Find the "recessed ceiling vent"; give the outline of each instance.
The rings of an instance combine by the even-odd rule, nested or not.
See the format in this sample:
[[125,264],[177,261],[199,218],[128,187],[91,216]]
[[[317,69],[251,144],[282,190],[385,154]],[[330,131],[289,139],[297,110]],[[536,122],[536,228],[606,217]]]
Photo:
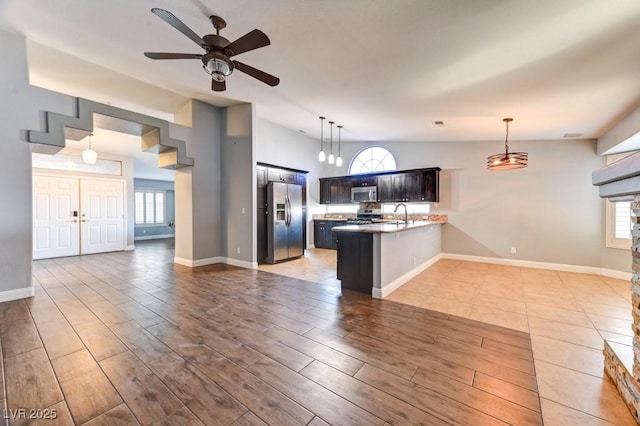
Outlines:
[[584,134],[582,133],[565,133],[563,136],[563,138],[578,138],[582,136]]
[[441,120],[432,121],[434,122],[432,123],[437,127],[446,127],[445,122]]

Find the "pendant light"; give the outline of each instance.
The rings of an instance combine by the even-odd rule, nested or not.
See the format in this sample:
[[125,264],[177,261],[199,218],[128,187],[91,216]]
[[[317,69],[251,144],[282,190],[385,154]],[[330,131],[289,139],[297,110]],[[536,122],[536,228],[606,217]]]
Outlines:
[[509,127],[509,123],[514,120],[511,118],[504,118],[503,120],[506,124],[505,151],[504,155],[502,153],[489,156],[487,159],[487,170],[511,170],[528,167],[528,154],[525,152],[516,152],[510,153],[508,145]]
[[337,167],[341,167],[343,162],[342,158],[341,157],[341,129],[343,126],[341,125],[339,125],[337,126],[338,130],[338,156],[335,163]]
[[96,151],[92,150],[92,139],[93,133],[89,133],[89,146],[87,150],[82,151],[82,155],[83,161],[84,162],[88,164],[96,164],[98,155]]
[[320,137],[321,145],[321,149],[318,155],[318,159],[320,162],[324,162],[325,160],[325,153],[323,149],[323,123],[325,119],[325,117],[320,116],[321,124],[321,133]]
[[332,137],[332,131],[334,123],[333,121],[329,121],[330,127],[330,154],[328,157],[328,163],[330,164],[334,164],[335,161],[335,157],[332,151],[332,142],[333,144]]

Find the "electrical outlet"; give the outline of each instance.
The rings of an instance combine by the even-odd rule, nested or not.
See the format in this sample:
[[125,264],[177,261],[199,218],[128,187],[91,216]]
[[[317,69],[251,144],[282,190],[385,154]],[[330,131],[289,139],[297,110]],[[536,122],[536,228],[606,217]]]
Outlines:
[[417,260],[415,256],[413,258],[413,265],[416,266],[417,264]]
[[242,209],[242,214],[245,214],[245,210],[246,211],[244,207]]
[[517,252],[517,251],[516,247],[511,247],[510,251],[512,255],[513,254],[516,254]]
[[240,247],[237,247],[237,254],[240,254],[241,252],[241,251]]

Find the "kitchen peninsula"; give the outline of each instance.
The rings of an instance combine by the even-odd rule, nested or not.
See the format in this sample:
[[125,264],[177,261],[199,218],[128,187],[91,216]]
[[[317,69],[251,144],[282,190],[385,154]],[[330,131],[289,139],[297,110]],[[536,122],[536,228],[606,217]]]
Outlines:
[[341,282],[342,288],[370,294],[375,298],[384,298],[414,276],[434,263],[441,251],[441,225],[446,222],[446,216],[427,221],[387,222],[359,225],[336,226],[331,229],[337,233],[337,277]]

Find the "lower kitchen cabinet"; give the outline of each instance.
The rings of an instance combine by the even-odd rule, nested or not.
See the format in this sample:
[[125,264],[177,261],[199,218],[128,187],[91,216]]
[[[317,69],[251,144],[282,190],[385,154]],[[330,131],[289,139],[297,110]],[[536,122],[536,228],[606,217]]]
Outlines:
[[316,248],[337,249],[337,233],[331,230],[333,227],[343,225],[345,221],[318,220],[314,220],[314,244]]
[[373,262],[373,233],[351,232],[339,232],[337,240],[338,241],[337,254],[337,277],[341,282],[342,289],[357,291],[371,295],[373,286],[373,275],[374,271]]

